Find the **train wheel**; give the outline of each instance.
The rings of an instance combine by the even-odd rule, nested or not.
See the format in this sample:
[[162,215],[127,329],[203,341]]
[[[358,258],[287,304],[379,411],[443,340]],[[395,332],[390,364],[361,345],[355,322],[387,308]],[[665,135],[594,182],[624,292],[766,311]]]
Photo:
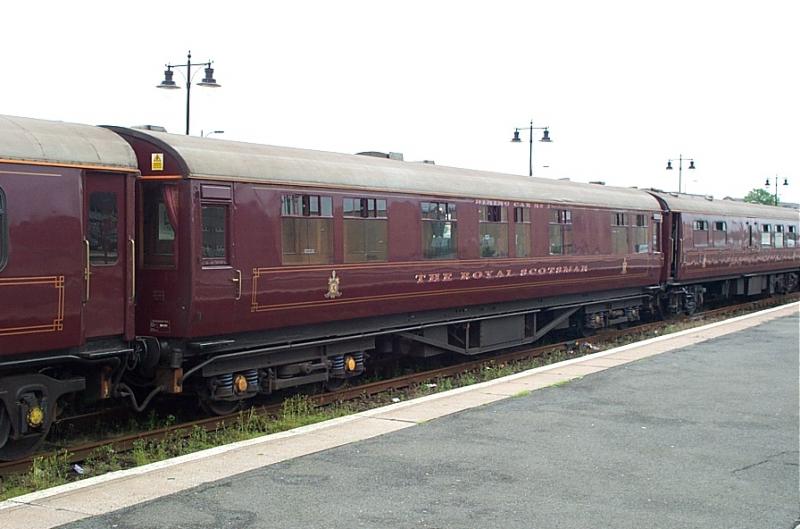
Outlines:
[[233,414],[243,409],[244,407],[244,401],[242,400],[227,401],[219,400],[213,400],[205,397],[200,399],[200,405],[209,414],[221,416]]
[[46,431],[37,435],[15,440],[10,438],[11,421],[4,407],[0,412],[0,461],[11,461],[23,458],[33,453],[36,449],[43,441],[46,436]]
[[9,438],[11,430],[11,422],[5,409],[5,407],[0,404],[0,448],[2,448],[7,442]]
[[342,389],[348,384],[348,379],[344,378],[330,378],[323,383],[324,389],[329,392],[334,392]]

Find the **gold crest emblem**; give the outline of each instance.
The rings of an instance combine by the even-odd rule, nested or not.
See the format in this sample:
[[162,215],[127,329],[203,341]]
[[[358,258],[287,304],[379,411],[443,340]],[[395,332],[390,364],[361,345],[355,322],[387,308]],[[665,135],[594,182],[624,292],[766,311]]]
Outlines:
[[627,259],[628,258],[624,258],[622,264],[622,268],[621,273],[626,275],[628,266]]
[[337,276],[335,271],[332,271],[330,278],[328,278],[328,292],[323,296],[327,299],[334,299],[340,297],[342,294],[339,288],[340,282],[340,278]]

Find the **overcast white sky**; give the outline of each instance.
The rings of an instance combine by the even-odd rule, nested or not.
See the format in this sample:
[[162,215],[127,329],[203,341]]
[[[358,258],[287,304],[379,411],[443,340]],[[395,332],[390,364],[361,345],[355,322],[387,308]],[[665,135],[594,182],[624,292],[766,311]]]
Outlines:
[[435,159],[436,164],[528,174],[528,144],[510,144],[514,128],[533,122],[550,127],[553,144],[534,143],[535,176],[605,181],[611,185],[677,189],[678,171],[665,171],[667,158],[694,157],[698,169],[683,172],[686,191],[740,197],[770,176],[789,177],[790,186],[779,188],[782,201],[800,202],[800,37],[797,1],[507,1],[260,1],[44,1],[34,2],[11,1],[3,5],[1,113],[93,124],[158,124],[177,134],[185,131],[185,90],[157,90],[166,62],[183,63],[190,48],[195,61],[213,60],[220,89],[192,88],[192,134],[221,128],[226,139],[351,153],[366,150],[403,152],[407,160]]

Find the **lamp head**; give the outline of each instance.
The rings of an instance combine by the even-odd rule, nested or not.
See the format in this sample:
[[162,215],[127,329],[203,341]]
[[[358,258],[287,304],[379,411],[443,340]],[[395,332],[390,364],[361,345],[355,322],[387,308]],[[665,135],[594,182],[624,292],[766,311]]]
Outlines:
[[521,140],[519,136],[519,129],[515,129],[513,138],[512,138],[511,142],[517,143],[521,142]]
[[552,141],[549,136],[549,129],[547,128],[545,128],[543,132],[543,136],[540,141],[543,142],[550,142]]
[[671,160],[668,160],[668,163],[666,167],[666,170],[671,170],[673,169],[671,164]]
[[789,185],[788,180],[788,178],[785,178],[783,184],[784,186],[788,186]]
[[198,83],[198,86],[213,87],[221,87],[214,78],[214,70],[210,65],[205,68],[205,77]]
[[180,88],[173,79],[174,72],[168,66],[168,69],[164,71],[164,79],[156,88],[171,89],[178,89]]
[[765,182],[765,186],[768,187],[770,187],[771,183],[769,178],[767,178]]
[[694,160],[691,160],[690,163],[689,169],[695,169],[695,165]]

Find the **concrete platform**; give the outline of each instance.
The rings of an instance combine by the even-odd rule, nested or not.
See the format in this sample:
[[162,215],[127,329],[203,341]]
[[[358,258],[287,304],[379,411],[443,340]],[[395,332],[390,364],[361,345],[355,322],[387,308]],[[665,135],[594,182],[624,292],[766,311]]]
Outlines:
[[800,511],[798,479],[798,303],[491,381],[335,420],[20,497],[0,504],[0,527],[35,529],[67,524],[68,528],[121,527],[614,527],[790,527]]

